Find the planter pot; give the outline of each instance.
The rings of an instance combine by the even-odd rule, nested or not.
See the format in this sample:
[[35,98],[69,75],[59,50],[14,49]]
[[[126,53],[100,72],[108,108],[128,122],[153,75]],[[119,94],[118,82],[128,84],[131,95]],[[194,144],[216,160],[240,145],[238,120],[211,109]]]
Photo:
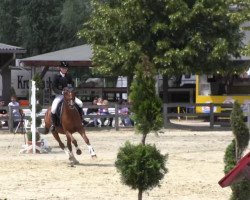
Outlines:
[[[36,146],[41,147],[41,141],[37,141],[36,144]],[[31,146],[32,145],[32,141],[27,141],[28,146]],[[31,149],[27,152],[32,153],[33,153],[33,149]],[[36,150],[36,153],[40,153],[40,151]]]

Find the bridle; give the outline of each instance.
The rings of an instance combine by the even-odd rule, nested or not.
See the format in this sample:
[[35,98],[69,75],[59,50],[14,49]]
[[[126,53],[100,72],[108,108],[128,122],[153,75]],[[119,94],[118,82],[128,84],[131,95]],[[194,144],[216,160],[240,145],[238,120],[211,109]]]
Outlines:
[[64,102],[68,105],[70,109],[75,109],[75,93],[73,89],[74,88],[66,88],[68,87],[64,88],[63,92],[64,98]]

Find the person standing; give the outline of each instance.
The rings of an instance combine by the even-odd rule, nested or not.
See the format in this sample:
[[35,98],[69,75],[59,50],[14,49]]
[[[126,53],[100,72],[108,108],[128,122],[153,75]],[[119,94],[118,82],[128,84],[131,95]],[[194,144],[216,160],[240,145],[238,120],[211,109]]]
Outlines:
[[13,126],[14,128],[17,127],[18,123],[21,121],[21,117],[20,106],[18,102],[17,101],[17,97],[14,95],[11,96],[11,100],[8,105],[10,108],[11,106],[13,121]]

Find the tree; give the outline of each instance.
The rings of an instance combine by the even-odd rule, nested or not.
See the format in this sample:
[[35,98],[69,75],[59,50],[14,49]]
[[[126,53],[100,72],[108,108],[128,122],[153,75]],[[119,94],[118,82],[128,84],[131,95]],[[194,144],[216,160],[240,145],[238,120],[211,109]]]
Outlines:
[[64,42],[64,47],[74,46],[85,43],[84,39],[78,37],[77,34],[79,30],[83,28],[83,23],[87,21],[89,18],[91,11],[92,11],[90,3],[90,0],[66,0],[63,5],[63,8],[61,12],[61,25],[64,30],[64,34],[61,36]]
[[142,140],[140,145],[132,145],[127,142],[124,147],[120,148],[117,156],[117,160],[115,164],[118,170],[121,174],[122,180],[125,184],[132,187],[132,189],[138,189],[138,200],[142,200],[142,195],[145,190],[151,189],[159,184],[159,182],[167,171],[165,167],[165,162],[167,158],[167,155],[161,155],[155,146],[146,145],[146,137],[150,132],[159,130],[163,126],[162,111],[161,113],[162,103],[159,97],[157,96],[155,88],[155,76],[156,72],[154,66],[149,61],[147,56],[143,56],[140,63],[137,64],[136,69],[135,77],[131,87],[131,92],[129,97],[132,102],[132,111],[134,115],[135,126],[138,132],[142,134]]
[[132,111],[134,114],[134,121],[136,122],[135,126],[139,133],[143,134],[142,141],[145,146],[146,135],[152,131],[157,131],[162,128],[163,124],[162,107],[162,102],[156,93],[155,84],[155,79],[156,71],[153,66],[149,61],[147,56],[143,56],[140,63],[136,66],[136,71],[134,80],[131,86],[131,92],[129,98],[132,102]]
[[[243,155],[243,151],[247,148],[249,141],[249,131],[244,121],[244,117],[243,112],[238,102],[235,102],[234,105],[233,110],[230,117],[230,121],[234,137],[233,141],[228,146],[225,153],[224,158],[224,159],[225,166],[224,171],[226,175],[230,170],[232,170]],[[250,184],[248,180],[242,180],[241,182],[237,183],[233,183],[231,186],[232,191],[231,200],[244,200],[249,198],[250,192]]]
[[158,71],[163,74],[171,75],[177,72],[210,73],[220,70],[226,70],[228,66],[232,65],[232,58],[239,57],[243,48],[242,39],[243,35],[240,31],[240,25],[246,18],[245,13],[232,11],[229,8],[231,1],[217,0],[206,0],[202,1],[194,0],[179,0],[173,1],[159,0],[155,1],[151,0],[147,1],[143,0],[130,0],[104,1],[92,0],[93,6],[93,10],[90,21],[84,25],[86,26],[80,33],[93,47],[94,54],[93,59],[94,64],[98,66],[98,72],[105,74],[134,75],[134,66],[138,63],[141,56],[144,55],[148,56],[150,62],[155,65]]
[[0,30],[0,41],[5,43],[18,46],[17,36],[19,25],[16,17],[20,15],[20,10],[19,8],[21,7],[22,3],[21,1],[9,0],[2,0],[0,4],[0,19],[1,23]]
[[236,162],[238,162],[240,158],[241,158],[244,151],[247,147],[249,142],[249,130],[246,125],[244,121],[244,117],[243,112],[239,103],[235,101],[234,105],[233,110],[230,117],[230,121],[233,133],[235,140],[235,145],[236,145],[235,149],[236,153],[235,158],[236,158]]
[[48,52],[57,49],[61,36],[65,32],[61,28],[60,23],[60,19],[61,21],[60,14],[62,9],[62,5],[63,0],[44,1],[40,0],[31,1],[27,0],[23,0],[24,5],[22,8],[21,13],[19,19],[19,24],[20,28],[18,34],[19,32],[19,40],[21,45],[27,49],[30,55],[35,55]]
[[37,0],[30,1],[26,0],[21,0],[17,1],[11,0],[2,0],[0,6],[0,21],[1,19],[0,36],[1,42],[24,47],[27,49],[27,55],[34,55],[38,54],[70,47],[85,43],[83,39],[77,37],[77,33],[81,28],[82,24],[87,20],[90,14],[91,10],[89,3],[89,0],[53,0],[49,1]]
[[149,145],[142,145],[144,144],[137,145],[133,145],[127,141],[124,147],[120,147],[115,164],[116,167],[121,174],[123,183],[129,186],[133,189],[139,189],[138,196],[138,200],[142,200],[142,193],[147,190],[153,188],[156,186],[160,186],[160,181],[164,176],[167,172],[167,168],[166,170],[165,165],[167,159],[167,155],[161,155],[159,151],[155,146]]

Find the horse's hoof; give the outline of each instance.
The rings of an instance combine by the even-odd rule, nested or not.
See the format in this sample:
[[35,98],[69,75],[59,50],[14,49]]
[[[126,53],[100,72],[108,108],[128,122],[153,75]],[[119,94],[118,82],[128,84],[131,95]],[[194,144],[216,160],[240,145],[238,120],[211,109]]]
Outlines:
[[79,149],[77,149],[76,153],[77,155],[81,155],[82,151]]
[[69,167],[75,167],[73,162],[71,162],[70,164],[69,162]]
[[92,158],[95,159],[98,157],[95,155],[91,155]]
[[77,161],[74,161],[75,166],[76,165],[80,164],[80,162],[76,160]]

